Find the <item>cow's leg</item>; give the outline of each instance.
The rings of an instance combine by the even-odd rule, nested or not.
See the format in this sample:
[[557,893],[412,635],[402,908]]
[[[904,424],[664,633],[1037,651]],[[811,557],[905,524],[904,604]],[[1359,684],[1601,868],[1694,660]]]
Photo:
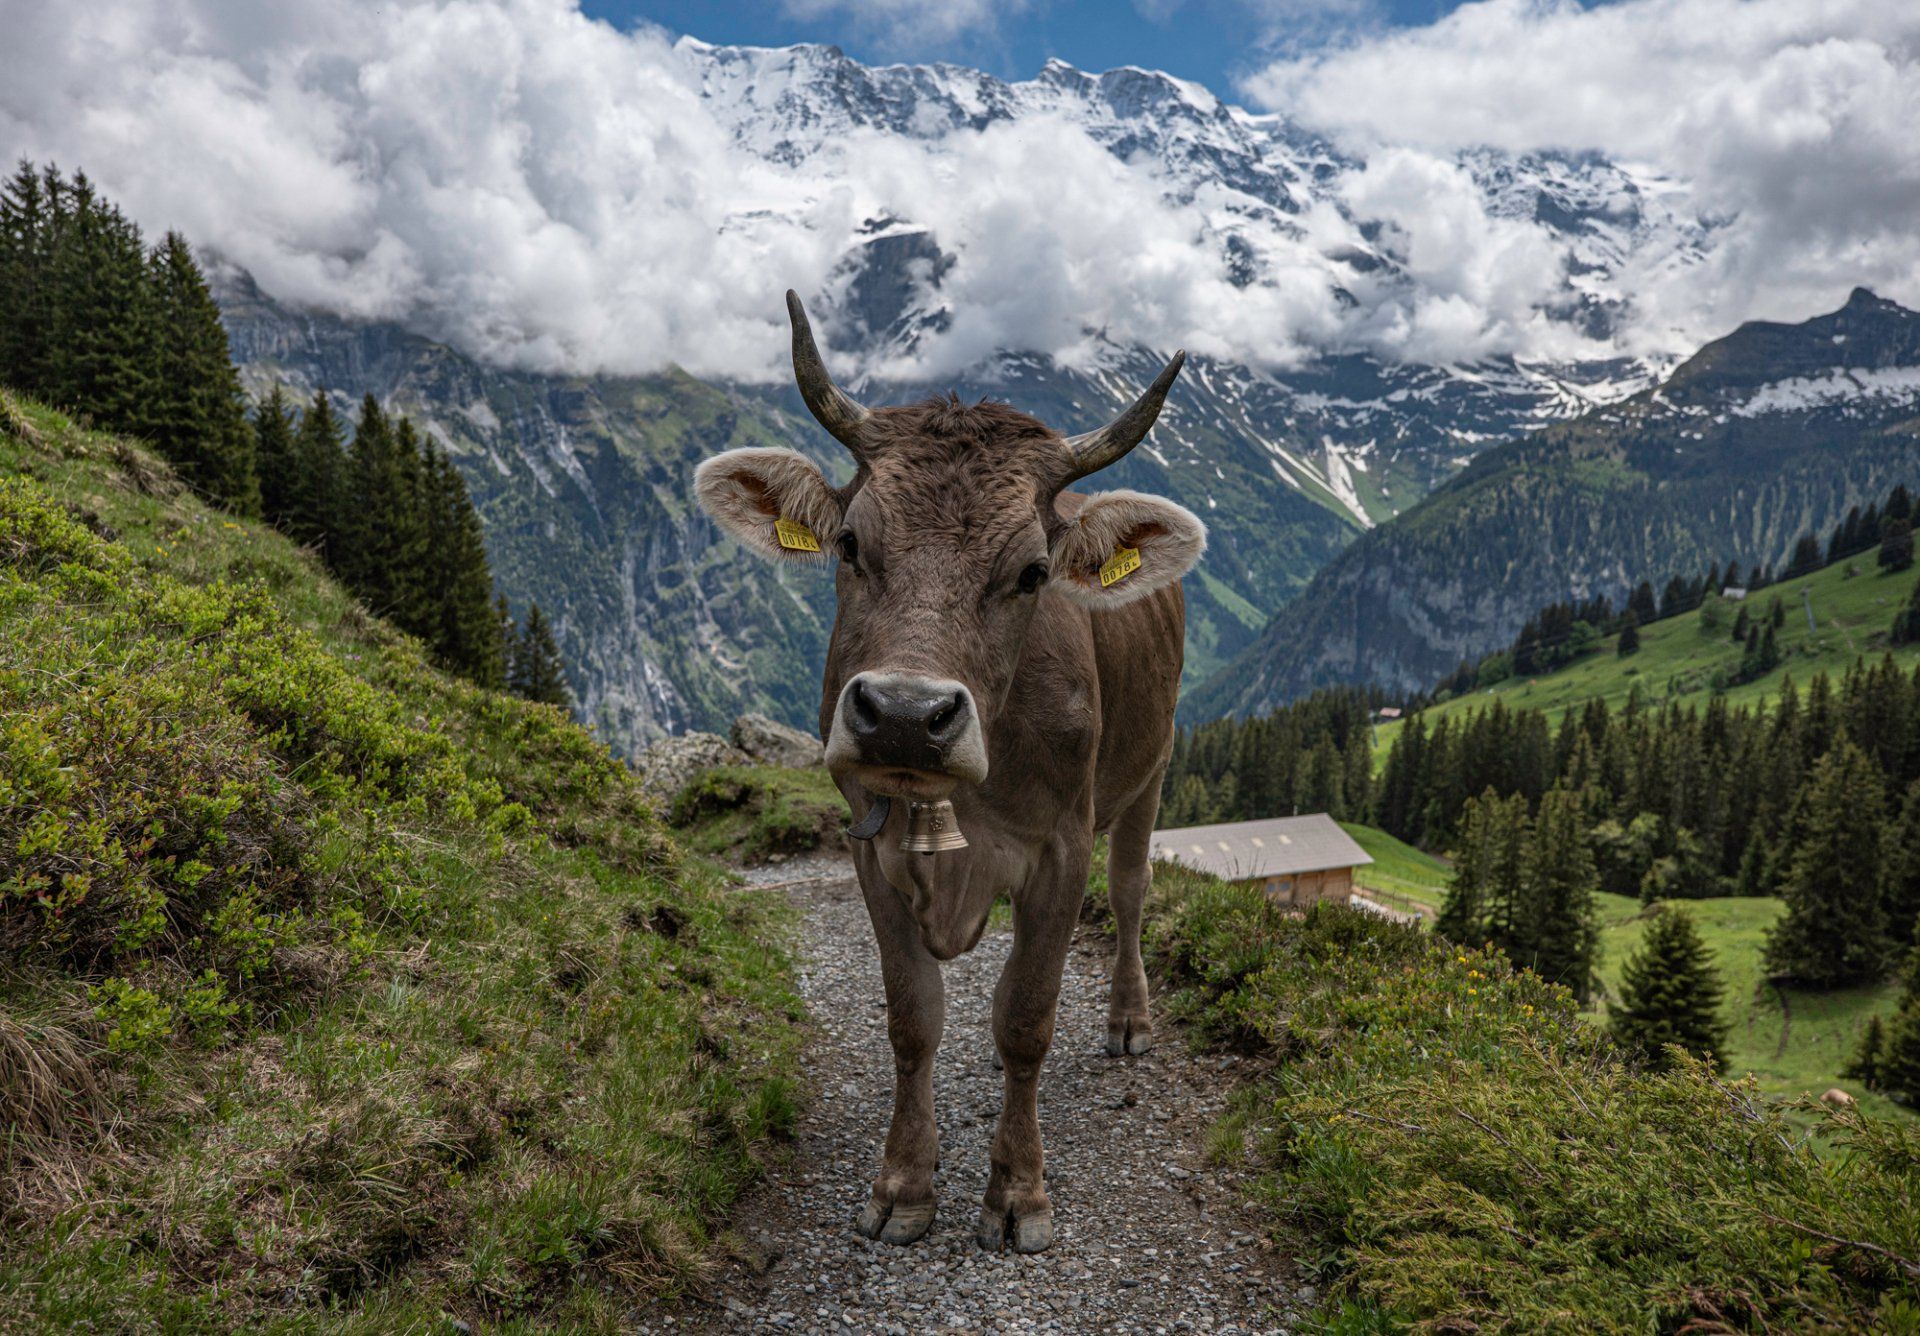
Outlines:
[[912,1244],[929,1230],[935,1217],[933,1177],[938,1157],[938,1135],[933,1104],[933,1063],[944,1025],[944,991],[940,965],[927,950],[904,899],[876,871],[862,872],[861,883],[878,943],[886,998],[888,1034],[895,1056],[894,1108],[881,1169],[855,1227],[865,1236],[894,1244]]
[[1141,954],[1141,927],[1144,901],[1151,882],[1149,848],[1160,799],[1161,777],[1157,772],[1138,798],[1118,815],[1109,829],[1108,872],[1109,902],[1114,919],[1117,941],[1107,1026],[1106,1052],[1113,1057],[1146,1053],[1152,1044],[1147,981]]
[[993,1020],[995,1045],[1003,1064],[1003,1106],[991,1152],[991,1170],[977,1233],[980,1246],[997,1251],[1010,1240],[1016,1252],[1038,1252],[1049,1246],[1053,1237],[1052,1210],[1045,1186],[1037,1103],[1038,1077],[1052,1038],[1061,979],[1088,872],[1089,850],[1084,844],[1044,863],[1014,905],[1014,946],[995,990]]

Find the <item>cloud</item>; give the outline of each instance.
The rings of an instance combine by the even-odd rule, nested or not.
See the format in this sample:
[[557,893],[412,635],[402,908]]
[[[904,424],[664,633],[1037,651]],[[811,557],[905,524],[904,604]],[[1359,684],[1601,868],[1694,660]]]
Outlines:
[[[676,363],[697,374],[755,380],[783,375],[784,287],[830,292],[860,226],[888,214],[927,225],[955,260],[941,291],[955,313],[951,331],[882,369],[902,375],[944,376],[999,348],[1038,349],[1076,361],[1092,355],[1088,330],[1110,329],[1120,339],[1283,361],[1338,333],[1338,311],[1318,255],[1253,291],[1236,289],[1193,207],[1172,203],[1150,164],[1122,162],[1066,117],[1046,115],[914,139],[851,125],[819,134],[822,148],[799,166],[741,144],[699,87],[699,65],[653,29],[626,33],[583,17],[569,0],[415,0],[376,7],[340,0],[277,8],[235,0],[101,0],[82,23],[62,8],[0,0],[0,18],[21,40],[0,55],[0,152],[83,167],[151,231],[174,226],[248,271],[271,296],[360,318],[394,321],[498,364],[543,370],[641,372]],[[772,56],[749,77],[763,94],[782,79],[817,84],[816,55]]]
[[[1531,196],[1501,197],[1463,146],[1596,148],[1641,163],[1611,263],[1634,298],[1621,346],[1679,352],[1750,314],[1795,316],[1834,306],[1855,281],[1920,304],[1914,47],[1920,19],[1855,0],[1814,8],[1781,0],[1627,0],[1602,10],[1491,0],[1415,32],[1357,37],[1343,49],[1272,63],[1254,81],[1260,97],[1364,150],[1350,160],[1304,157],[1291,212],[1280,213],[1218,179],[1172,178],[1161,150],[1203,163],[1264,133],[1188,89],[1163,125],[1113,126],[1104,93],[1078,104],[1072,80],[1032,85],[1016,120],[947,115],[1010,94],[983,76],[947,75],[938,96],[911,87],[913,135],[893,134],[832,101],[868,76],[820,51],[721,57],[584,18],[573,0],[313,0],[291,7],[232,0],[96,0],[84,8],[0,0],[0,153],[83,167],[151,231],[174,226],[248,270],[273,297],[365,319],[390,320],[499,364],[542,370],[639,373],[676,363],[699,375],[766,381],[783,375],[783,289],[845,294],[849,245],[878,218],[926,228],[951,262],[938,281],[947,327],[860,370],[940,379],[999,349],[1035,350],[1085,364],[1107,338],[1281,368],[1325,348],[1446,362],[1502,353],[1589,357],[1611,351],[1568,324],[1570,239],[1536,218]],[[1699,210],[1718,220],[1711,238],[1671,225],[1650,240],[1632,231]]]
[[794,17],[810,21],[835,16],[851,23],[860,31],[874,33],[900,49],[946,48],[962,38],[995,33],[1002,18],[1032,9],[1032,0],[780,0],[781,8]]
[[1856,281],[1913,304],[1920,301],[1920,135],[1920,5],[1862,0],[1630,0],[1588,9],[1567,0],[1481,0],[1433,24],[1276,61],[1243,82],[1256,102],[1335,133],[1361,153],[1386,144],[1448,160],[1460,149],[1486,145],[1510,151],[1597,151],[1685,187],[1691,208],[1723,224],[1712,247],[1695,257],[1660,256],[1629,276],[1639,310],[1634,336],[1670,347],[1757,315],[1799,315],[1831,305]]

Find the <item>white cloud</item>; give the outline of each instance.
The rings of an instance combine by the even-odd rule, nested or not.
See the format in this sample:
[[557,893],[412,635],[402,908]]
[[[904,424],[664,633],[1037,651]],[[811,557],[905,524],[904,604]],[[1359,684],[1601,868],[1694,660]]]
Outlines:
[[943,287],[955,325],[894,373],[941,376],[999,347],[1032,348],[1083,359],[1090,328],[1130,340],[1282,361],[1339,329],[1324,273],[1303,271],[1246,294],[1230,285],[1217,247],[1199,245],[1200,215],[1168,202],[1150,166],[1124,164],[1066,119],[1044,116],[921,140],[857,130],[827,136],[823,153],[797,170],[740,147],[699,92],[690,64],[656,31],[625,33],[583,17],[569,0],[417,0],[374,7],[338,0],[267,11],[241,0],[102,0],[86,23],[24,0],[0,0],[0,25],[27,37],[0,54],[0,151],[84,168],[149,228],[177,227],[247,270],[274,297],[368,319],[393,320],[497,363],[548,370],[648,371],[672,361],[700,374],[759,379],[783,375],[784,289],[827,290],[860,223],[889,212],[929,225],[956,262]]
[[1244,90],[1265,105],[1336,133],[1361,151],[1384,143],[1449,157],[1460,148],[1595,150],[1686,184],[1692,207],[1727,224],[1709,253],[1682,264],[1667,255],[1633,277],[1640,314],[1632,333],[1645,344],[1680,345],[1756,315],[1795,316],[1832,305],[1856,281],[1913,304],[1920,301],[1920,135],[1920,5],[1894,0],[1629,0],[1585,10],[1569,0],[1481,0],[1427,26],[1275,62],[1244,82]]
[[[1363,166],[1302,183],[1293,213],[1278,214],[1219,181],[1171,180],[1153,149],[1116,157],[1096,135],[1104,108],[1037,85],[1018,119],[947,129],[937,98],[916,103],[913,137],[816,119],[832,113],[805,58],[757,57],[723,96],[700,85],[722,75],[651,30],[624,33],[580,15],[573,0],[310,0],[296,8],[233,0],[96,0],[85,8],[0,0],[0,153],[84,167],[151,230],[175,226],[246,268],[276,298],[406,326],[502,364],[552,370],[649,371],[673,361],[699,374],[762,380],[783,375],[783,288],[830,292],[860,225],[887,215],[929,228],[953,263],[940,285],[952,326],[882,372],[939,378],[998,348],[1032,349],[1084,361],[1099,335],[1278,367],[1319,348],[1360,348],[1427,361],[1507,352],[1578,356],[1607,351],[1541,313],[1567,304],[1566,239],[1467,175],[1461,145],[1592,147],[1654,165],[1681,198],[1729,220],[1710,248],[1630,244],[1619,261],[1638,310],[1622,337],[1632,347],[1679,352],[1750,314],[1797,316],[1834,306],[1855,281],[1920,304],[1915,54],[1920,18],[1856,0],[1813,8],[1783,0],[1630,0],[1599,11],[1491,0],[1426,29],[1273,65],[1258,77],[1260,95],[1367,148]],[[1167,131],[1169,150],[1206,162],[1222,113],[1203,96]],[[1259,282],[1235,281],[1222,250],[1228,235],[1259,264]],[[1362,249],[1391,254],[1398,268],[1355,270],[1326,257]],[[956,75],[947,90],[960,103],[1006,93]],[[762,117],[740,140],[741,89],[752,88]],[[777,151],[789,130],[810,147],[799,158]]]

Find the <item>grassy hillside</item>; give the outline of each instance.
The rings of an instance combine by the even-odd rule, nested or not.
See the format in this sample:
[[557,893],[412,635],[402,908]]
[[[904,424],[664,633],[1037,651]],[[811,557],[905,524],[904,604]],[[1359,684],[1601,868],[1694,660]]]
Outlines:
[[1444,860],[1422,851],[1377,828],[1354,822],[1341,822],[1341,827],[1374,859],[1373,863],[1355,870],[1355,884],[1385,903],[1400,910],[1438,909],[1443,899],[1450,870]]
[[636,1307],[699,1272],[715,1222],[790,1119],[797,1009],[775,909],[682,861],[624,769],[560,713],[454,682],[346,598],[312,559],[276,534],[207,509],[139,446],[86,431],[58,414],[0,395],[0,957],[0,1330],[440,1330],[451,1317],[584,1332],[630,1328]]
[[1693,1065],[1664,1076],[1635,1071],[1577,1014],[1570,994],[1490,953],[1457,950],[1413,930],[1330,904],[1293,918],[1252,887],[1226,885],[1175,869],[1157,878],[1148,918],[1150,950],[1168,985],[1164,1002],[1210,1041],[1261,1057],[1264,1076],[1243,1090],[1209,1142],[1214,1158],[1253,1171],[1260,1205],[1319,1238],[1324,1329],[1350,1335],[1396,1332],[1920,1331],[1920,1217],[1911,1188],[1920,1162],[1920,1124],[1812,1108],[1786,1113]]
[[[1770,898],[1730,897],[1686,902],[1727,986],[1722,1014],[1730,1027],[1725,1051],[1731,1073],[1752,1076],[1763,1093],[1782,1098],[1819,1094],[1836,1084],[1884,1116],[1900,1114],[1898,1105],[1837,1074],[1855,1049],[1869,1016],[1891,1014],[1901,991],[1892,983],[1827,991],[1782,989],[1766,980],[1762,959],[1766,931],[1783,911],[1782,901]],[[1445,863],[1374,828],[1356,823],[1341,824],[1376,861],[1356,874],[1356,884],[1390,906],[1438,912],[1444,901],[1450,871]],[[1646,926],[1645,907],[1636,899],[1603,893],[1596,896],[1601,926],[1600,997],[1588,1020],[1604,1025],[1607,996],[1617,992],[1624,962],[1638,948]]]
[[[1846,393],[1858,374],[1920,365],[1920,316],[1858,290],[1843,308],[1792,327],[1748,325],[1709,346],[1662,385],[1479,453],[1461,473],[1408,510],[1357,539],[1318,571],[1307,589],[1280,610],[1258,640],[1181,703],[1185,721],[1264,713],[1317,687],[1369,682],[1402,692],[1423,689],[1456,666],[1511,641],[1526,619],[1547,603],[1596,594],[1621,602],[1641,578],[1660,588],[1676,573],[1692,578],[1714,563],[1781,565],[1802,533],[1828,533],[1850,510],[1920,478],[1920,398]],[[1758,387],[1790,376],[1818,376],[1834,394],[1776,399]]]
[[[1603,639],[1595,651],[1553,673],[1509,680],[1426,710],[1429,726],[1442,715],[1471,712],[1501,698],[1511,707],[1543,709],[1556,718],[1596,697],[1618,707],[1636,687],[1649,702],[1704,703],[1714,692],[1714,675],[1732,676],[1744,652],[1729,634],[1738,605],[1723,604],[1717,627],[1699,609],[1640,628],[1641,650],[1623,659],[1617,655],[1617,637]],[[1802,685],[1818,670],[1837,676],[1862,656],[1886,653],[1888,627],[1920,578],[1920,565],[1892,575],[1879,570],[1869,553],[1756,592],[1748,601],[1749,616],[1764,616],[1772,597],[1779,596],[1788,615],[1776,636],[1784,659],[1780,668],[1756,680],[1723,691],[1730,704],[1762,703],[1777,695],[1786,674]],[[1397,722],[1380,727],[1377,754],[1383,756],[1402,725]],[[1920,644],[1894,648],[1895,659],[1909,669],[1920,656]],[[1810,602],[1815,624],[1810,628],[1805,610]]]
[[676,795],[667,814],[683,846],[705,854],[751,864],[838,844],[847,821],[847,804],[825,769],[758,766],[728,766],[701,774]]
[[[1724,1051],[1731,1073],[1753,1076],[1760,1090],[1781,1097],[1816,1095],[1838,1085],[1884,1116],[1905,1116],[1891,1101],[1838,1074],[1856,1048],[1869,1016],[1892,1014],[1901,992],[1894,983],[1821,991],[1781,988],[1766,979],[1762,958],[1766,932],[1785,909],[1782,901],[1770,898],[1729,897],[1683,903],[1700,930],[1727,987],[1722,1013],[1730,1028]],[[1599,894],[1603,952],[1598,972],[1609,995],[1617,990],[1624,961],[1639,947],[1646,923],[1645,909],[1636,899]],[[1599,1019],[1605,1017],[1605,998],[1601,999]]]

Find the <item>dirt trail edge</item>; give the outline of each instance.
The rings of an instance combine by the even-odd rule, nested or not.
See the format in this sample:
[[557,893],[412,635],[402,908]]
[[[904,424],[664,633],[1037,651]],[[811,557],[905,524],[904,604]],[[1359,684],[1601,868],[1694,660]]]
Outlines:
[[989,1028],[990,994],[1011,943],[1008,931],[990,931],[974,951],[947,965],[947,1026],[935,1076],[942,1151],[938,1218],[929,1236],[907,1249],[866,1241],[852,1227],[873,1176],[890,1109],[892,1068],[878,965],[865,908],[847,862],[837,856],[759,870],[756,881],[780,881],[803,913],[802,991],[813,1018],[813,1036],[805,1061],[811,1096],[791,1156],[738,1206],[733,1224],[753,1258],[722,1275],[701,1300],[643,1318],[641,1330],[713,1332],[1287,1332],[1315,1294],[1295,1281],[1293,1262],[1271,1246],[1239,1201],[1234,1174],[1203,1163],[1205,1131],[1223,1110],[1234,1079],[1234,1061],[1189,1055],[1179,1034],[1162,1023],[1157,1049],[1141,1058],[1111,1059],[1103,1054],[1110,945],[1095,933],[1082,931],[1067,964],[1055,1040],[1041,1084],[1041,1117],[1058,1235],[1051,1250],[1035,1256],[984,1253],[973,1238],[1000,1092]]

